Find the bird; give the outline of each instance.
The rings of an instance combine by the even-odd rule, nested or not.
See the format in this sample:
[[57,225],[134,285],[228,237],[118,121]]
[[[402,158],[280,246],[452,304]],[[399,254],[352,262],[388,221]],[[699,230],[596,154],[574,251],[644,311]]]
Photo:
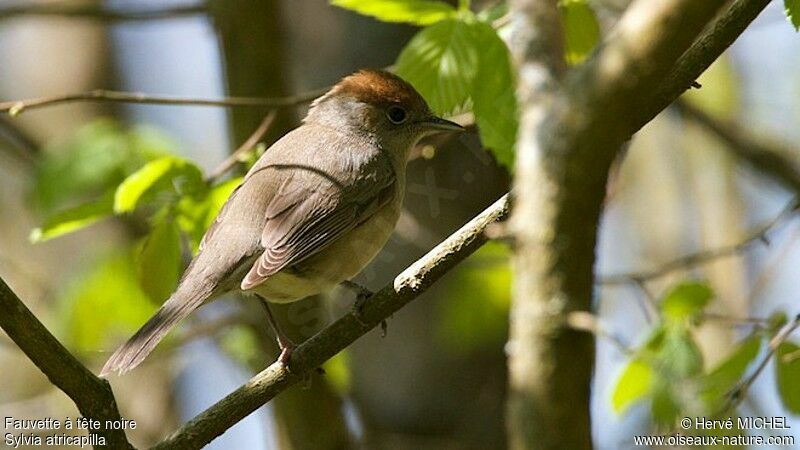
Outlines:
[[196,309],[226,294],[235,292],[256,296],[263,304],[280,349],[279,362],[288,366],[294,345],[280,329],[269,307],[270,303],[288,303],[328,291],[341,284],[369,293],[351,280],[379,253],[391,235],[400,215],[406,179],[406,166],[410,151],[421,139],[435,133],[464,131],[460,125],[435,115],[417,89],[398,76],[383,70],[364,69],[345,77],[312,103],[301,125],[277,140],[250,169],[225,203],[203,237],[198,251],[185,270],[175,290],[152,317],[126,342],[115,351],[101,370],[101,378],[114,373],[122,375],[139,365],[177,324]]

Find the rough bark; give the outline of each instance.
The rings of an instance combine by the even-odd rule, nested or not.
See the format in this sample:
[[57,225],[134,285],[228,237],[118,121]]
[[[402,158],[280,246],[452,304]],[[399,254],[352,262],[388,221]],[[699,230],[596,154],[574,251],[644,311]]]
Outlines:
[[[655,91],[725,1],[663,0],[639,0],[631,5],[612,34],[584,64],[572,70],[544,114],[539,99],[528,94],[537,88],[538,79],[531,80],[529,66],[546,63],[540,52],[517,52],[523,59],[518,62],[523,117],[518,150],[519,163],[515,182],[516,196],[512,228],[515,238],[515,281],[509,344],[510,390],[508,412],[509,441],[511,449],[591,449],[590,386],[594,355],[593,336],[568,328],[567,317],[573,311],[591,311],[596,239],[608,171],[623,142],[630,137],[634,114],[645,109],[649,93]],[[525,14],[533,26],[543,20],[536,17],[548,3],[533,0],[514,3],[512,15]],[[526,49],[532,46],[525,41],[516,43]]]

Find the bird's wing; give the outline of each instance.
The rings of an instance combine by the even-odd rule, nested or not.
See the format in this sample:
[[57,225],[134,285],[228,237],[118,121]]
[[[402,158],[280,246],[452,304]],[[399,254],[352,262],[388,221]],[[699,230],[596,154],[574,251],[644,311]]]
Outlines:
[[317,253],[346,233],[369,218],[383,206],[390,202],[395,194],[395,177],[390,165],[383,157],[369,162],[357,169],[358,176],[350,177],[350,181],[342,182],[316,170],[306,170],[302,167],[293,167],[294,174],[285,179],[267,207],[265,224],[261,237],[263,251],[241,283],[241,288],[246,290],[258,285],[272,275]]

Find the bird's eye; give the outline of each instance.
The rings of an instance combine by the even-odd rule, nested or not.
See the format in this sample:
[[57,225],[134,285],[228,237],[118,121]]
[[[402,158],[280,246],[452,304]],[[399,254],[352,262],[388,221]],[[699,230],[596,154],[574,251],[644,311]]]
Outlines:
[[391,106],[387,111],[387,116],[392,123],[397,124],[401,124],[407,120],[407,114],[406,110],[401,107],[397,106]]

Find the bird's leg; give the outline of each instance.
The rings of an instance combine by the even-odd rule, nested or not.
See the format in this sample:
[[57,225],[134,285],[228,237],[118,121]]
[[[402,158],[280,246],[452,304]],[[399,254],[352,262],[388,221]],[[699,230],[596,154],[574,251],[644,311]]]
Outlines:
[[[368,300],[374,295],[374,292],[363,286],[350,280],[346,280],[341,283],[345,287],[356,293],[356,300],[353,306],[353,314],[357,321],[362,325],[367,326],[367,325],[362,319],[363,308]],[[387,332],[387,324],[386,320],[381,320],[382,337],[385,337]]]
[[278,362],[287,367],[291,358],[291,355],[296,346],[283,332],[279,326],[272,312],[268,301],[259,295],[259,298],[266,311],[268,321],[276,337],[279,348],[281,353],[278,358]]

